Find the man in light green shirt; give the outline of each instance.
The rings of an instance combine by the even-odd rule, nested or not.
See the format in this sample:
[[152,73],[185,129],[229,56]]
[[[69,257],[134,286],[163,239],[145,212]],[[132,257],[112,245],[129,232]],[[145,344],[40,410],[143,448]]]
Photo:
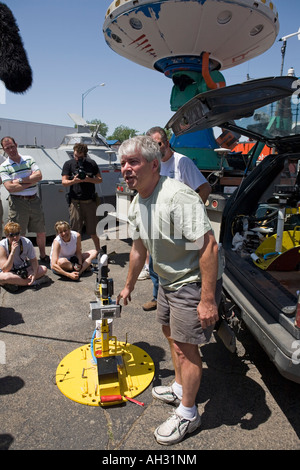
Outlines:
[[205,233],[212,230],[204,208],[197,193],[176,180],[166,177],[161,177],[150,197],[145,199],[139,197],[135,198],[130,207],[128,218],[131,230],[132,239],[141,238],[147,249],[152,255],[155,272],[159,275],[160,285],[170,290],[176,290],[186,283],[201,281],[201,274],[199,268],[199,249],[191,243],[203,239]]
[[145,261],[147,249],[152,256],[154,271],[158,274],[160,284],[158,298],[157,319],[162,325],[163,332],[169,342],[175,370],[175,387],[154,387],[152,393],[154,397],[168,403],[180,403],[171,418],[156,429],[155,436],[159,443],[169,445],[181,441],[186,434],[194,431],[201,425],[201,419],[195,404],[196,395],[200,386],[202,371],[202,363],[198,345],[209,341],[214,325],[218,319],[218,309],[215,296],[218,276],[218,246],[213,234],[204,206],[199,196],[191,189],[181,182],[160,176],[160,150],[158,145],[150,136],[139,136],[124,142],[119,149],[123,177],[129,188],[138,192],[131,205],[128,218],[132,229],[132,246],[128,273],[125,286],[117,298],[118,304],[122,298],[126,306]]

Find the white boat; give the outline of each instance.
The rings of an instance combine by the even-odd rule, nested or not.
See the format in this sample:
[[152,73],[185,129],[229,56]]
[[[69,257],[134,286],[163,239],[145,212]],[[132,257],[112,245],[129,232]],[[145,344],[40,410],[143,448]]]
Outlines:
[[[19,145],[18,150],[21,155],[29,155],[33,157],[42,172],[43,177],[42,181],[38,184],[39,195],[42,200],[45,217],[46,227],[46,235],[51,236],[55,234],[54,225],[57,220],[69,220],[69,215],[66,194],[68,191],[61,183],[62,178],[61,174],[64,163],[69,159],[73,158],[73,147],[75,143],[85,143],[88,147],[88,155],[97,163],[103,179],[102,183],[95,186],[98,194],[103,202],[115,204],[115,189],[121,175],[118,155],[109,146],[104,137],[100,136],[96,128],[93,132],[89,131],[88,124],[84,122],[76,115],[70,115],[78,124],[78,132],[71,134],[65,136],[60,146],[56,148],[46,148],[42,146],[25,146]],[[1,189],[1,198],[3,209],[3,220],[4,226],[8,219],[8,192],[2,184]],[[28,237],[36,235],[28,233]]]

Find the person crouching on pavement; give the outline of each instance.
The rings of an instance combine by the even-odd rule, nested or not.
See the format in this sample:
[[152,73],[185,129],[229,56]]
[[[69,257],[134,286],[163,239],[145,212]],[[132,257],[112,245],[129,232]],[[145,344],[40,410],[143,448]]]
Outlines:
[[68,222],[64,221],[58,221],[55,225],[55,229],[57,235],[52,244],[50,257],[51,267],[52,271],[56,274],[67,277],[72,280],[78,281],[81,274],[89,268],[93,259],[97,258],[97,250],[93,249],[86,252],[82,253],[81,240],[81,234],[72,230]]
[[[5,238],[0,241],[0,284],[10,291],[17,291],[19,286],[34,286],[41,283],[40,279],[46,274],[47,268],[38,264],[38,262],[33,244],[27,237],[20,236],[21,228],[19,224],[14,222],[10,222],[5,225],[4,230]],[[45,278],[45,282],[50,279],[46,276]]]

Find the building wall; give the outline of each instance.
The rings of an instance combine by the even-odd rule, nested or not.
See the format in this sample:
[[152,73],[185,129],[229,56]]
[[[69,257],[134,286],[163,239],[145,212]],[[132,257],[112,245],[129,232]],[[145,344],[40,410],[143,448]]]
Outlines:
[[7,135],[12,136],[19,145],[35,145],[47,147],[56,147],[60,145],[64,136],[71,133],[75,132],[74,127],[63,126],[47,124],[31,122],[0,118],[0,139]]

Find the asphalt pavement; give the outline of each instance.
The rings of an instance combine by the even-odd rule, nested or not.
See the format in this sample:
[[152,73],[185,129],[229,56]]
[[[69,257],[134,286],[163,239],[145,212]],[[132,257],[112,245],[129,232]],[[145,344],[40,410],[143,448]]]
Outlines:
[[[137,398],[144,406],[128,402],[121,405],[108,407],[83,405],[68,398],[59,389],[56,383],[56,370],[61,360],[75,349],[90,342],[96,323],[89,318],[89,302],[95,299],[94,288],[96,273],[85,274],[78,283],[61,279],[48,270],[51,283],[36,290],[30,287],[11,294],[1,287],[0,297],[0,450],[101,450],[102,464],[124,463],[132,467],[139,463],[174,464],[178,463],[193,464],[200,462],[200,450],[299,450],[300,422],[299,408],[300,402],[299,386],[282,378],[254,339],[242,326],[237,329],[237,351],[234,355],[227,350],[217,336],[201,350],[203,358],[203,379],[197,398],[197,405],[202,418],[201,428],[174,446],[164,447],[157,443],[153,434],[156,427],[169,417],[172,407],[154,400],[151,393],[152,386],[172,384],[174,374],[169,350],[160,328],[155,319],[155,312],[144,312],[141,305],[152,297],[152,285],[150,280],[138,281],[129,306],[123,308],[121,316],[113,321],[113,330],[119,341],[127,341],[147,352],[154,361],[155,369],[153,381]],[[115,295],[123,288],[127,272],[131,243],[129,239],[120,240],[118,237],[101,242],[110,254],[109,275],[114,279]],[[91,240],[83,240],[83,249],[93,248]],[[161,460],[154,461],[152,455],[161,455]],[[122,461],[120,456],[127,456],[133,460]],[[46,249],[50,254],[50,241]]]

